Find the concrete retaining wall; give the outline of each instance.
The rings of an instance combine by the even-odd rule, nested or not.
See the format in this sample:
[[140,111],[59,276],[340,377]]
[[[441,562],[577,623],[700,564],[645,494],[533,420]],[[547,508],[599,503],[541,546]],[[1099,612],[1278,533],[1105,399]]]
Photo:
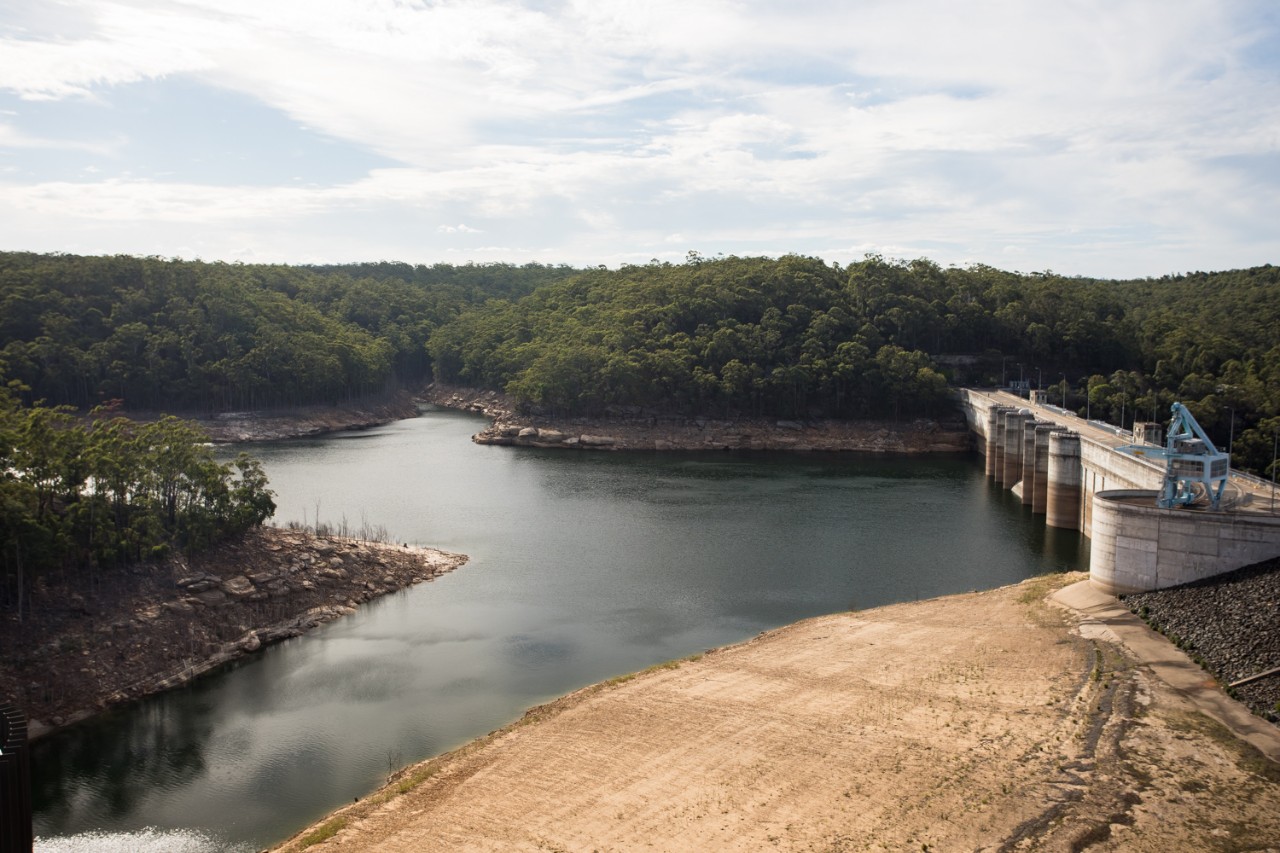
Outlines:
[[1106,593],[1117,595],[1161,589],[1205,578],[1280,555],[1280,517],[1247,513],[1212,512],[1198,509],[1162,509],[1155,507],[1156,490],[1107,490],[1093,497],[1090,576],[1093,584]]
[[1082,529],[1086,536],[1092,536],[1092,512],[1094,496],[1100,492],[1114,490],[1158,490],[1163,482],[1164,467],[1151,461],[1118,452],[1101,442],[1081,436],[1082,496],[1081,513]]

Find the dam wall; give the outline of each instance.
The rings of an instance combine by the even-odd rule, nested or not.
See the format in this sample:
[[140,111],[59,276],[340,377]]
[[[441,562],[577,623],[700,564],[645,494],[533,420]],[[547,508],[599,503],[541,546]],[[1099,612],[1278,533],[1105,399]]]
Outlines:
[[978,451],[985,456],[984,472],[998,485],[1015,491],[1033,513],[1044,513],[1048,527],[1080,531],[1090,539],[1091,583],[1111,595],[1167,588],[1229,571],[1280,555],[1280,514],[1264,500],[1245,500],[1242,508],[1213,512],[1199,507],[1157,508],[1156,497],[1164,479],[1164,463],[1117,451],[1117,446],[1135,443],[1129,433],[1098,422],[1088,422],[1061,408],[1036,404],[1004,392],[960,389],[959,399]]

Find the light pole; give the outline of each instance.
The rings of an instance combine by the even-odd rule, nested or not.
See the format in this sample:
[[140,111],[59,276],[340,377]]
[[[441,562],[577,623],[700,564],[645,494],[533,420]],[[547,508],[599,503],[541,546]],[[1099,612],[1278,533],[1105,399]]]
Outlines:
[[1229,433],[1228,456],[1231,457],[1232,453],[1234,433],[1234,407],[1228,407],[1230,412],[1230,426]]
[[1066,407],[1066,402],[1067,384],[1065,378],[1065,373],[1060,374],[1061,378],[1062,388],[1062,406],[1064,410]]
[[1087,422],[1091,420],[1091,393],[1092,387],[1091,383],[1092,375],[1086,382],[1086,420]]
[[1037,379],[1036,388],[1038,392],[1042,388],[1041,381],[1041,368],[1037,367]]
[[1271,467],[1272,479],[1272,490],[1271,510],[1274,515],[1276,504],[1276,485],[1277,463],[1277,450],[1280,449],[1280,429],[1273,433],[1273,462]]

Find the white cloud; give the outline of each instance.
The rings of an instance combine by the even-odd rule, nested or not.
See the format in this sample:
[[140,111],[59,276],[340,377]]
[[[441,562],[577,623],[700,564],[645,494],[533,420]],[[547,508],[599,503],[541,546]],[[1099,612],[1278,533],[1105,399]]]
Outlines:
[[119,139],[107,140],[93,140],[61,139],[32,136],[8,123],[0,123],[0,148],[45,150],[54,149],[81,151],[99,155],[109,155],[119,150],[123,141]]
[[[179,77],[251,96],[318,134],[385,156],[401,165],[323,186],[230,186],[113,180],[74,184],[45,177],[0,185],[0,217],[37,215],[71,228],[128,220],[232,227],[237,221],[278,223],[274,236],[296,247],[320,242],[308,229],[331,217],[420,213],[439,236],[482,231],[511,247],[535,245],[517,238],[530,231],[573,261],[653,255],[673,233],[708,255],[723,245],[738,254],[795,240],[797,250],[860,245],[903,247],[961,258],[1014,251],[1043,267],[1106,273],[1105,264],[1155,266],[1171,244],[1243,264],[1274,260],[1280,244],[1247,223],[1276,220],[1280,108],[1275,25],[1260,2],[1120,0],[1035,4],[1006,0],[959,4],[928,0],[865,0],[856,4],[712,0],[501,2],[494,0],[74,0],[64,7],[65,36],[39,3],[8,28],[0,11],[0,89],[51,108],[135,82]],[[0,127],[0,147],[122,153],[123,143],[36,131],[20,112]],[[349,228],[386,253],[381,234]]]

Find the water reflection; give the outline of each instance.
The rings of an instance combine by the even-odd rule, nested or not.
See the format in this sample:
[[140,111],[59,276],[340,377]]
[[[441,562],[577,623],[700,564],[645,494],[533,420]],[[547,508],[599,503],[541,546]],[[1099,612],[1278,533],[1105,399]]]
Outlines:
[[[33,795],[56,819],[84,807],[109,819],[128,815],[149,786],[181,784],[205,771],[204,747],[214,730],[208,718],[209,707],[206,703],[181,701],[176,695],[113,713],[92,726],[77,727],[60,736],[57,749],[46,748],[47,741],[37,741],[33,746]],[[87,776],[100,776],[102,784],[89,791],[76,782]]]

